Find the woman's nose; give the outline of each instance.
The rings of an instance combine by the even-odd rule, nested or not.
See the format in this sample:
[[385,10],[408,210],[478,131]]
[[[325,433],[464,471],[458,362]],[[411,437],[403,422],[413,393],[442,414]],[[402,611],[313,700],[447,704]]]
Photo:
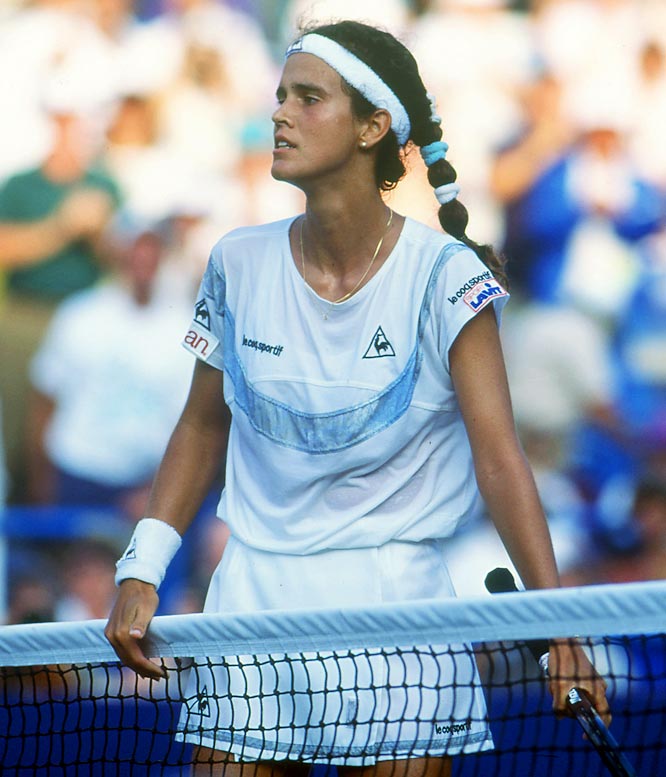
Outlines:
[[272,120],[275,125],[285,124],[289,126],[290,121],[286,107],[284,102],[281,102],[276,108],[272,115]]

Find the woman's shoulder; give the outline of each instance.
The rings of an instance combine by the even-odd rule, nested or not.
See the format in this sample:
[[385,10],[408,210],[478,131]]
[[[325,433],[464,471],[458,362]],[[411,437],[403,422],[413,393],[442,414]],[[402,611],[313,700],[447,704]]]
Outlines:
[[444,267],[466,265],[480,265],[481,263],[475,252],[464,243],[449,234],[410,217],[406,217],[403,233],[403,244],[405,252],[412,257],[416,254],[418,261],[417,265],[423,273],[440,276]]
[[437,255],[450,246],[459,246],[466,249],[466,246],[458,240],[440,229],[437,229],[417,219],[407,216],[405,220],[404,232],[405,240],[412,245],[431,251]]
[[235,248],[242,249],[246,247],[264,244],[282,238],[288,234],[291,225],[296,217],[291,217],[277,221],[263,224],[237,227],[224,234],[216,243],[215,248],[226,249],[231,249]]
[[295,217],[292,217],[278,221],[264,224],[238,227],[224,234],[214,245],[211,252],[211,262],[220,272],[224,272],[232,267],[252,265],[268,256],[274,256],[276,251],[282,250],[281,248],[289,245],[288,239],[289,229]]
[[411,254],[418,253],[418,267],[427,278],[433,299],[447,300],[453,307],[461,297],[473,311],[479,309],[491,298],[507,296],[507,292],[495,279],[490,269],[468,245],[446,233],[432,228],[421,222],[407,218],[405,225],[405,237],[410,244],[408,249]]

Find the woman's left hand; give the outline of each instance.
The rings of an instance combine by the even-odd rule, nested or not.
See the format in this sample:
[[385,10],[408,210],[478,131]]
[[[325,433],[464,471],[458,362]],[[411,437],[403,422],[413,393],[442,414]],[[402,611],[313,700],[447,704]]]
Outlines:
[[551,641],[550,645],[548,669],[549,677],[549,685],[553,698],[553,708],[557,715],[568,715],[567,696],[571,688],[575,687],[584,691],[606,725],[610,725],[611,715],[606,695],[606,682],[597,672],[579,643],[574,639],[558,639]]

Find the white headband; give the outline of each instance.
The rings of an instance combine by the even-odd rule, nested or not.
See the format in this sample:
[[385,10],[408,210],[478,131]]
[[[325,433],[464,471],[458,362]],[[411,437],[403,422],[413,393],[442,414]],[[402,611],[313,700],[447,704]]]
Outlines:
[[318,57],[335,70],[348,83],[357,90],[374,106],[388,111],[392,121],[391,127],[401,145],[405,145],[409,137],[411,127],[408,115],[403,105],[393,92],[377,74],[365,63],[341,45],[322,35],[310,33],[295,41],[286,52],[287,57],[295,53],[308,53]]

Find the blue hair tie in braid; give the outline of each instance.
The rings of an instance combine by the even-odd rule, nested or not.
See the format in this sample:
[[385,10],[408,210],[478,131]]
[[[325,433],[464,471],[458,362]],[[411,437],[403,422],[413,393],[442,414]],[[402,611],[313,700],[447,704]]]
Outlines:
[[447,143],[443,141],[436,141],[420,148],[421,155],[427,167],[430,167],[437,162],[446,158],[446,153],[449,147]]

